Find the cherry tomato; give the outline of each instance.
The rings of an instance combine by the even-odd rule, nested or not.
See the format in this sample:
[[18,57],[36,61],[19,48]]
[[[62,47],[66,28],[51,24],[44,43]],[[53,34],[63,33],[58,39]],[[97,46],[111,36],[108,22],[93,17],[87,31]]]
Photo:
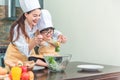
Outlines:
[[12,74],[10,72],[8,76],[10,80],[12,80]]
[[28,71],[27,68],[27,66],[21,66],[22,72],[23,73]]
[[29,80],[29,76],[30,77],[28,72],[23,72],[21,76],[21,80]]
[[34,80],[34,73],[32,71],[28,71],[29,77],[30,75],[29,80]]

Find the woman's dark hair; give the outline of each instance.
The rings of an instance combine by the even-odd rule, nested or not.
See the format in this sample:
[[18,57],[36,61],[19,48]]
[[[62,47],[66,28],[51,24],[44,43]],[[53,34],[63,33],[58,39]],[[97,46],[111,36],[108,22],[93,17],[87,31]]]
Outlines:
[[[25,19],[26,19],[24,14],[23,14],[18,18],[19,19],[15,21],[12,25],[10,29],[10,37],[9,35],[10,42],[13,42],[17,40],[19,37],[20,31],[19,33],[20,30],[20,28],[25,37],[29,37],[28,36],[25,31],[25,22],[24,24]],[[16,25],[18,25],[17,30],[17,36],[15,40],[13,41],[13,39],[14,29]]]
[[[19,32],[21,28],[21,32],[24,34],[25,38],[29,38],[29,37],[26,32],[25,29],[25,23],[24,22],[26,18],[24,14],[26,13],[23,13],[11,26],[10,30],[10,34],[9,38],[10,42],[14,42],[14,41],[18,40],[20,32]],[[18,25],[17,30],[17,36],[15,40],[13,40],[14,29],[16,25]],[[29,14],[34,10],[27,12],[27,14]],[[39,9],[40,9],[40,8],[39,7]]]

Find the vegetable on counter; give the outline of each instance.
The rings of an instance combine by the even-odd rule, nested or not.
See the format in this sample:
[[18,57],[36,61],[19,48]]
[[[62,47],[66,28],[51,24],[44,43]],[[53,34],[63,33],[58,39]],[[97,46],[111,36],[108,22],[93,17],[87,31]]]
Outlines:
[[21,76],[22,70],[20,67],[16,66],[11,68],[11,73],[10,71],[12,78],[12,80],[20,80]]
[[9,78],[12,80],[34,80],[34,73],[31,71],[32,69],[29,70],[29,66],[33,66],[34,62],[32,61],[28,61],[24,62],[18,61],[16,66],[12,67],[9,74]]

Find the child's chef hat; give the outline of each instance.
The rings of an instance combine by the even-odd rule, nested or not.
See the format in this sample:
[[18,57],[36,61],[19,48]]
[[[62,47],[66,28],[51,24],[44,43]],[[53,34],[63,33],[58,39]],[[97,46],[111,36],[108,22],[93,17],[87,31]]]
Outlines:
[[28,12],[35,9],[40,8],[41,8],[38,0],[19,0],[20,5],[24,13],[27,12]]
[[41,9],[41,13],[40,24],[39,22],[40,26],[39,24],[40,28],[40,31],[47,28],[52,27],[53,27],[53,25],[51,15],[48,10],[43,9],[42,11]]

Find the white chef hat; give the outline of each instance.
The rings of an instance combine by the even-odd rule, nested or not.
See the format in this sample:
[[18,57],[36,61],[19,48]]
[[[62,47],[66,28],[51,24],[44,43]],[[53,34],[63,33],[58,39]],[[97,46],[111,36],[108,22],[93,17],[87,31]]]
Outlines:
[[53,25],[51,15],[48,10],[43,9],[42,11],[41,9],[41,13],[40,24],[39,22],[40,26],[39,24],[40,28],[40,31],[47,28],[52,27],[53,27]]
[[27,12],[28,12],[35,9],[40,8],[41,8],[38,0],[19,0],[20,5],[24,13]]

